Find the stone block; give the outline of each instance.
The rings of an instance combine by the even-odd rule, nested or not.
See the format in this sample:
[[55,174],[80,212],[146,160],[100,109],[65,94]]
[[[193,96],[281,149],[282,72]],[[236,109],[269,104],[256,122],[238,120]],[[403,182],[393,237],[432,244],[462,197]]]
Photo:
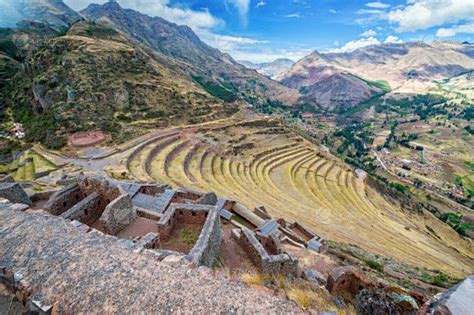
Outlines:
[[109,203],[106,207],[99,220],[108,233],[115,235],[128,225],[137,217],[137,213],[128,194],[125,194],[118,197]]
[[0,197],[7,198],[10,202],[14,203],[18,203],[25,204],[31,206],[32,204],[31,200],[30,199],[19,183],[0,183]]

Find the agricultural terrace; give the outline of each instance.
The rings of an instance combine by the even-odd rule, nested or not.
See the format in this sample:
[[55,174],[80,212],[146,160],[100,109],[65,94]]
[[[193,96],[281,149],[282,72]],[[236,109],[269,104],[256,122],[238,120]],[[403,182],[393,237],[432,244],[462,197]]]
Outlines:
[[122,162],[133,177],[140,181],[159,181],[178,187],[191,188],[202,191],[213,191],[220,195],[235,199],[251,209],[262,204],[275,217],[282,217],[288,220],[296,219],[325,238],[355,244],[367,250],[411,264],[438,269],[458,277],[474,272],[474,253],[468,241],[464,240],[453,230],[428,213],[418,214],[413,211],[402,210],[400,206],[386,199],[374,189],[365,184],[362,175],[359,179],[352,169],[305,140],[276,121],[258,119],[253,121],[229,120],[192,128],[184,128],[178,133],[166,133],[135,147]]

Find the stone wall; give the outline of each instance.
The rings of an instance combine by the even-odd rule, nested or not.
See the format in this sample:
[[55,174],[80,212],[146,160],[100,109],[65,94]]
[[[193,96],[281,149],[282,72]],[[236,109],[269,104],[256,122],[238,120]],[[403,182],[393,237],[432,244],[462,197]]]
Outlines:
[[316,236],[315,234],[310,231],[305,227],[298,222],[296,221],[289,225],[289,228],[294,231],[299,235],[304,237],[306,242],[307,241],[308,241]]
[[216,208],[212,208],[209,212],[206,220],[197,242],[189,254],[186,258],[192,261],[197,266],[203,265],[211,268],[215,263],[217,259],[222,239],[222,235],[220,217],[219,212]]
[[110,234],[114,235],[116,234],[126,227],[137,217],[137,213],[128,194],[122,191],[122,195],[116,198],[106,206],[99,220],[105,231]]
[[44,207],[44,209],[54,215],[60,215],[80,201],[85,198],[85,194],[81,191],[80,187],[76,182],[54,193],[50,198]]
[[203,225],[200,235],[195,245],[186,258],[198,266],[204,265],[209,267],[213,266],[217,258],[220,246],[222,236],[221,235],[220,217],[218,209],[214,206],[195,204],[172,204],[158,223],[158,228],[161,240],[165,240],[169,238],[172,232],[178,224],[182,223]]
[[158,233],[155,233],[152,232],[148,233],[135,243],[138,247],[142,247],[146,249],[156,249],[160,248],[160,237]]
[[204,225],[209,212],[214,207],[206,205],[186,204],[172,204],[161,218],[158,224],[158,229],[163,240],[168,238],[178,222],[190,224],[197,224]]
[[100,177],[78,177],[78,184],[81,190],[86,196],[91,194],[95,192],[100,196],[99,205],[99,210],[102,212],[109,203],[116,198],[118,198],[124,192],[119,189],[119,186],[115,185],[104,178]]
[[236,230],[232,234],[234,238],[244,250],[257,268],[264,273],[280,273],[291,277],[297,275],[298,271],[298,259],[289,253],[279,253],[282,251],[278,250],[279,254],[273,255],[269,254],[259,240],[254,232],[245,227],[240,230]]
[[98,206],[100,199],[99,195],[96,193],[92,193],[92,194],[83,199],[77,203],[69,209],[60,215],[64,218],[71,220],[77,220],[87,225],[91,225],[101,216],[101,212],[98,211]]

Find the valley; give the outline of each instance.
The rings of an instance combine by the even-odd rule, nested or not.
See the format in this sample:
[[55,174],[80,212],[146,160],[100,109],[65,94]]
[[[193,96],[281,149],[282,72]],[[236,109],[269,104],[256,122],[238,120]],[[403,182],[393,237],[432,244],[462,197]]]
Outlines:
[[[379,41],[350,50],[313,51],[298,60],[279,58],[271,62],[249,62],[208,45],[206,30],[171,22],[160,16],[150,15],[113,0],[74,10],[60,0],[23,0],[11,4],[12,17],[0,12],[0,22],[9,26],[0,29],[0,254],[0,309],[8,297],[31,310],[54,314],[95,311],[116,313],[125,310],[153,312],[263,312],[268,305],[272,312],[333,311],[340,314],[405,313],[427,314],[440,302],[435,295],[449,293],[452,285],[467,283],[474,272],[474,43],[447,41]],[[267,45],[271,42],[229,35],[232,45]],[[174,6],[172,12],[192,12]],[[199,10],[201,18],[210,14],[206,9]]]

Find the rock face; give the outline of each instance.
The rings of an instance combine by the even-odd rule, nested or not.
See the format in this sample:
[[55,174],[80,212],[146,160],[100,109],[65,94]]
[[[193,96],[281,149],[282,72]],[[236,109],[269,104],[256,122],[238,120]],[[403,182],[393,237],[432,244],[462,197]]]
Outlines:
[[28,205],[32,206],[32,203],[30,199],[19,183],[0,183],[0,197],[7,198],[10,202],[15,203],[19,203]]
[[79,14],[70,8],[60,0],[20,0],[18,1],[13,1],[9,4],[4,2],[0,5],[0,22],[1,22],[0,26],[14,26],[19,20],[29,20],[48,21],[48,23],[58,29],[65,27],[82,18]]
[[463,281],[457,285],[454,286],[444,293],[430,306],[430,310],[431,314],[440,315],[458,315],[471,314],[474,310],[474,276],[469,276]]
[[395,314],[415,314],[418,309],[415,299],[408,295],[400,291],[379,289],[374,291],[370,291],[364,288],[356,297],[356,303],[357,313],[361,315],[372,315]]

